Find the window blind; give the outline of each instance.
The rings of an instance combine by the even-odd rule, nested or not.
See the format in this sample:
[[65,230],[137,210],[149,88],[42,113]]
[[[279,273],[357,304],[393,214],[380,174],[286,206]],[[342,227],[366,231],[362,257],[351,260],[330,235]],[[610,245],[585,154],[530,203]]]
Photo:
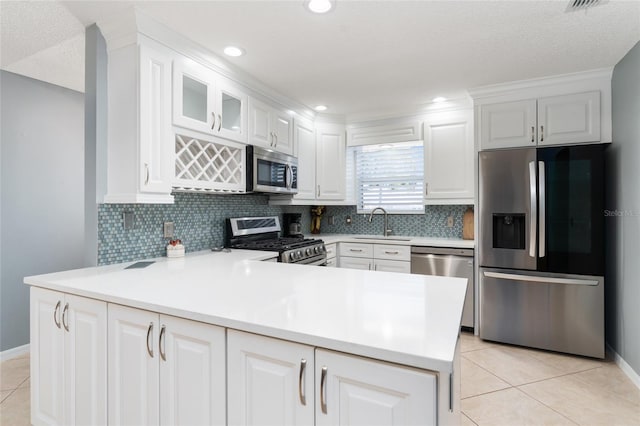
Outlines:
[[369,212],[376,207],[382,207],[390,213],[424,213],[424,151],[422,141],[369,145],[353,147],[354,187],[356,197],[358,214]]

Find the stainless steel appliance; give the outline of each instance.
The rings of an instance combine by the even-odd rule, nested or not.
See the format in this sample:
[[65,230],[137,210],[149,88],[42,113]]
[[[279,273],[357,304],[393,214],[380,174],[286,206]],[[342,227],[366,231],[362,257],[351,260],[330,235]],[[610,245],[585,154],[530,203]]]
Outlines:
[[297,183],[298,169],[298,159],[292,156],[259,147],[249,145],[246,147],[247,163],[247,192],[279,193],[280,194],[296,194],[298,191]]
[[486,151],[479,153],[479,260],[480,264],[479,291],[479,336],[484,339],[600,358],[604,357],[604,144],[592,145]]
[[279,262],[326,266],[326,251],[323,241],[319,239],[306,239],[302,237],[279,238],[279,234],[281,230],[279,218],[275,216],[255,217],[231,218],[227,219],[226,240],[226,247],[240,249],[270,251],[275,251],[279,253]]
[[463,309],[462,320],[462,328],[473,330],[474,326],[474,261],[473,263],[474,249],[443,248],[411,246],[411,274],[417,274],[467,278],[467,290]]

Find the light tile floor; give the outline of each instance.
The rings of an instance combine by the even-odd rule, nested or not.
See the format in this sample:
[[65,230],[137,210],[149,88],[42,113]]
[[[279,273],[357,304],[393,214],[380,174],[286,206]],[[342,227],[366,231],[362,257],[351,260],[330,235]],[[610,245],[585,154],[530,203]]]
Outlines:
[[[468,333],[461,333],[462,369],[461,403],[462,409],[462,425],[503,425],[507,426],[526,425],[640,425],[640,391],[613,362],[597,360],[486,342]],[[0,366],[0,425],[28,425],[30,401],[29,360],[28,354],[3,362]]]

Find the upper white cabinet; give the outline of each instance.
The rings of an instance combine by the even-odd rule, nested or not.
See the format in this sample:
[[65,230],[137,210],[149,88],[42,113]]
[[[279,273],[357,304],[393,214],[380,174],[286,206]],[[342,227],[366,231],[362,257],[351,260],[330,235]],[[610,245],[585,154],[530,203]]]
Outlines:
[[227,344],[228,380],[228,424],[236,425],[314,425],[314,352],[313,347],[232,330],[228,330]]
[[591,91],[582,93],[545,97],[541,98],[491,104],[483,104],[480,108],[480,149],[484,150],[514,147],[552,145],[597,142],[601,141],[601,130],[600,91]]
[[109,335],[108,342],[108,356],[109,424],[226,424],[225,358],[225,333],[223,328],[137,309],[110,304],[108,308]]
[[413,141],[422,139],[420,132],[420,124],[419,120],[395,120],[391,123],[379,124],[361,124],[351,125],[347,127],[347,146],[353,146],[396,142]]
[[462,204],[466,203],[473,204],[474,194],[474,151],[472,117],[471,111],[456,111],[428,118],[424,123],[425,195],[425,204]]
[[294,199],[315,200],[316,196],[316,136],[314,124],[309,120],[301,118],[295,118],[294,123],[293,132],[294,152],[298,159],[298,193],[294,195]]
[[320,123],[316,125],[316,200],[344,200],[346,197],[346,154],[345,131],[344,125]]
[[183,57],[179,57],[173,61],[173,122],[176,126],[240,142],[247,142],[247,96],[239,85],[234,83],[210,69],[190,59]]
[[252,97],[249,100],[249,143],[255,145],[273,149],[286,154],[293,154],[293,120],[292,115]]
[[99,301],[32,287],[30,303],[31,379],[31,423],[37,425],[78,424],[107,425],[107,303]]
[[316,425],[434,425],[438,424],[437,413],[437,382],[436,375],[425,371],[401,367],[395,365],[320,349],[316,349],[315,370],[315,379],[318,386],[318,393],[316,397]]
[[107,168],[107,193],[104,198],[104,203],[173,203],[171,192],[172,169],[171,165],[172,149],[171,116],[171,71],[172,57],[166,48],[140,35],[138,42],[110,52],[108,64],[108,131]]

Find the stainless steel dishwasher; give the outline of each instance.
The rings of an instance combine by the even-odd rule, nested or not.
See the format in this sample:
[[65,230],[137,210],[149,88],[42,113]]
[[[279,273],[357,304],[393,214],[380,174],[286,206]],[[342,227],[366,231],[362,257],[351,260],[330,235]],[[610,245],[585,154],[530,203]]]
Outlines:
[[473,329],[474,325],[474,253],[474,249],[441,248],[433,247],[411,246],[411,273],[416,274],[442,276],[468,278],[467,290],[465,298],[462,319],[462,327]]

